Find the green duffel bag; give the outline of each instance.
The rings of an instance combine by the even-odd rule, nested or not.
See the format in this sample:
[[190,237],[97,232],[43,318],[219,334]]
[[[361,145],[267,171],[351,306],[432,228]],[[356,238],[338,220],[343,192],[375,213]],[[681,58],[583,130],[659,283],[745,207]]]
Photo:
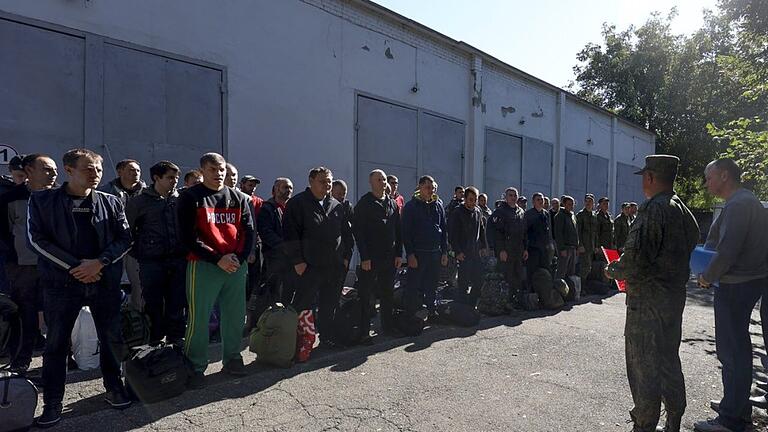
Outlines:
[[262,313],[250,336],[249,350],[257,355],[257,362],[284,368],[289,368],[292,364],[296,349],[298,315],[294,309],[279,303],[275,303]]
[[534,290],[538,295],[542,307],[546,309],[559,309],[564,305],[564,301],[559,292],[555,289],[551,274],[546,269],[540,268],[534,272],[531,280],[531,284]]

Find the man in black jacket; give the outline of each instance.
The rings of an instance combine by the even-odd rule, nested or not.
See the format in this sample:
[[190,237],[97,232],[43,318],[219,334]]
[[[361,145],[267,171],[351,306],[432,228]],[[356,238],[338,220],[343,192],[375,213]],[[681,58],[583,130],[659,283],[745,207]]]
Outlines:
[[488,247],[486,236],[485,222],[482,212],[477,206],[478,190],[471,186],[464,189],[464,200],[462,205],[454,209],[450,219],[448,233],[451,246],[456,255],[458,263],[458,285],[460,292],[460,300],[475,307],[479,297],[483,279],[483,268],[481,257],[486,256]]
[[317,319],[317,325],[322,337],[321,341],[326,345],[333,346],[332,319],[340,297],[342,287],[340,282],[348,268],[352,253],[353,241],[351,227],[346,218],[343,207],[330,193],[333,177],[331,170],[325,167],[317,167],[309,171],[309,187],[288,201],[283,219],[284,239],[289,262],[292,267],[288,273],[295,280],[292,304],[298,310],[309,310],[315,305],[315,297],[319,295],[319,311]]
[[[380,299],[381,326],[384,333],[393,333],[392,320],[394,272],[401,264],[402,245],[401,222],[398,206],[394,200],[385,194],[387,183],[386,174],[381,170],[374,170],[369,175],[370,191],[361,197],[354,209],[353,226],[354,233],[361,259],[361,271],[359,289],[360,298],[363,305],[369,305],[372,294]],[[364,307],[362,319],[364,329],[370,328],[370,308]]]
[[528,259],[526,263],[527,274],[530,276],[539,268],[543,268],[550,271],[554,250],[550,217],[549,212],[545,210],[544,201],[544,196],[540,193],[535,193],[532,195],[533,207],[525,212],[525,218],[528,243]]
[[527,245],[527,233],[524,216],[524,211],[517,205],[518,197],[518,192],[516,188],[510,187],[505,190],[505,200],[494,212],[490,219],[490,223],[494,233],[494,249],[506,281],[510,288],[510,296],[515,297],[520,300],[519,296],[523,287],[523,281],[524,277],[523,264],[528,258]]
[[150,338],[152,342],[159,342],[165,337],[168,342],[181,344],[185,333],[186,325],[184,310],[186,306],[185,282],[186,274],[186,261],[184,257],[184,249],[180,242],[177,211],[178,193],[175,188],[179,178],[179,167],[168,161],[161,161],[149,168],[153,184],[127,203],[126,214],[134,240],[134,246],[131,253],[138,261],[145,310],[151,322]]
[[270,302],[280,300],[284,303],[290,303],[291,299],[283,297],[284,275],[288,269],[286,252],[284,246],[284,240],[282,224],[286,203],[291,197],[293,189],[293,184],[289,178],[276,178],[272,188],[272,198],[264,202],[257,217],[257,230],[262,242],[262,250],[264,257],[264,265],[263,284],[260,288],[249,300],[248,311],[251,322],[255,324],[263,311],[268,307]]
[[37,422],[40,427],[48,427],[60,422],[66,375],[66,362],[74,323],[82,306],[89,305],[100,340],[100,363],[104,385],[107,391],[106,400],[113,408],[122,409],[130,405],[120,378],[119,347],[122,343],[120,327],[120,281],[122,270],[121,261],[131,246],[131,235],[120,200],[116,197],[96,190],[102,175],[102,157],[88,149],[73,149],[63,155],[63,165],[71,181],[59,188],[36,192],[30,198],[28,210],[28,241],[39,257],[38,270],[45,283],[44,310],[48,331],[47,346],[43,357],[44,405],[43,413]]

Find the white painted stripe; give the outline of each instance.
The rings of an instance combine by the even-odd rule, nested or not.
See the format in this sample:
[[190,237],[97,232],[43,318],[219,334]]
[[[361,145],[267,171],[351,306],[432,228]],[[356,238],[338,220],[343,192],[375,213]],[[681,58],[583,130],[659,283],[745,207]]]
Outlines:
[[31,245],[40,253],[51,261],[57,264],[62,267],[66,270],[70,270],[71,266],[65,262],[45,250],[34,241],[30,232],[29,226],[30,214],[29,204],[28,203],[27,214],[27,233],[28,239]]

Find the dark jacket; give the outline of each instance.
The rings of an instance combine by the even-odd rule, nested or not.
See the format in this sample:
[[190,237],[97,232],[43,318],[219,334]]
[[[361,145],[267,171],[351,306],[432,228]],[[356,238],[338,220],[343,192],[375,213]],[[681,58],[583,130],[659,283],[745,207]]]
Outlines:
[[129,199],[138,196],[143,190],[147,188],[146,184],[140,180],[138,186],[131,190],[128,190],[123,187],[118,177],[98,188],[99,191],[117,196],[121,201],[124,207]]
[[282,222],[284,209],[281,209],[273,197],[263,203],[258,213],[256,227],[262,243],[262,252],[267,259],[272,259],[284,257],[285,253],[283,246],[284,242]]
[[596,247],[604,247],[608,249],[614,249],[613,232],[613,223],[610,214],[598,211],[594,214],[597,221],[597,235],[596,233],[597,240]]
[[630,225],[628,216],[623,213],[614,219],[614,243],[615,247],[621,251],[623,250],[629,231]]
[[140,260],[144,260],[168,258],[180,258],[184,256],[185,250],[181,243],[177,210],[179,194],[173,189],[167,198],[158,194],[153,185],[143,190],[141,194],[129,200],[126,206],[126,215],[134,241],[134,245],[130,254]]
[[[66,182],[61,187],[32,193],[29,201],[28,216],[28,238],[30,246],[39,256],[38,267],[41,277],[45,280],[65,281],[72,277],[67,272],[81,263],[75,256],[77,236],[76,223],[72,214],[73,202],[71,198],[66,192]],[[98,258],[111,262],[101,271],[108,282],[118,286],[122,273],[122,259],[129,250],[132,243],[131,235],[121,202],[116,196],[93,190],[91,194],[94,227],[98,238],[98,245],[101,252]]]
[[350,225],[343,205],[330,196],[325,196],[322,207],[309,188],[288,200],[283,220],[283,226],[285,245],[289,261],[293,266],[303,262],[311,266],[319,266],[323,267],[342,265],[343,261],[351,258],[354,241]]
[[453,198],[444,208],[445,213],[446,217],[446,220],[449,220],[451,215],[453,211],[463,205],[463,199],[459,200],[455,198]]
[[577,228],[577,223],[573,213],[561,207],[561,208],[555,217],[555,224],[553,230],[554,236],[557,246],[557,250],[560,251],[570,248],[577,248],[579,245],[579,240]]
[[391,198],[385,196],[383,200],[378,199],[369,191],[360,198],[354,209],[354,213],[352,226],[361,261],[372,260],[392,259],[396,256],[402,256],[402,228],[398,204]]
[[407,255],[417,252],[436,252],[447,253],[447,238],[445,213],[439,197],[427,202],[415,196],[404,206],[402,218],[403,244]]
[[524,211],[519,207],[511,207],[504,201],[494,212],[490,219],[491,230],[493,231],[493,237],[494,249],[497,255],[503,250],[509,255],[522,256],[522,252],[527,249],[527,233],[524,215]]
[[[6,255],[6,261],[15,261],[15,254],[13,238],[10,229],[7,210],[7,206],[8,200],[5,200],[0,206],[0,255]],[[5,198],[4,196],[16,186],[17,186],[13,181],[5,176],[0,176],[0,197]]]
[[462,205],[453,210],[449,224],[449,239],[452,249],[457,255],[463,253],[466,258],[480,258],[480,249],[487,249],[488,245],[486,237],[486,228],[482,210],[477,207],[471,210]]
[[538,211],[533,207],[525,212],[525,218],[528,243],[528,249],[534,248],[543,251],[551,248],[552,240],[552,231],[550,223],[550,215],[548,211],[544,210]]

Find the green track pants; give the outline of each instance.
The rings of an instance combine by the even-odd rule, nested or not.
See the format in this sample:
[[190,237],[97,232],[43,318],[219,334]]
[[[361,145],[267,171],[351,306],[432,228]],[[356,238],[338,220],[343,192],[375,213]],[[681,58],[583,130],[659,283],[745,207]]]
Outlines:
[[222,358],[225,363],[230,360],[240,358],[241,345],[246,307],[245,294],[247,271],[247,266],[242,265],[236,273],[228,274],[216,265],[202,261],[190,261],[187,266],[186,289],[189,312],[189,320],[187,328],[185,344],[185,354],[192,364],[196,372],[204,372],[208,365],[209,319],[214,304],[219,300],[220,314],[220,331],[222,343]]

